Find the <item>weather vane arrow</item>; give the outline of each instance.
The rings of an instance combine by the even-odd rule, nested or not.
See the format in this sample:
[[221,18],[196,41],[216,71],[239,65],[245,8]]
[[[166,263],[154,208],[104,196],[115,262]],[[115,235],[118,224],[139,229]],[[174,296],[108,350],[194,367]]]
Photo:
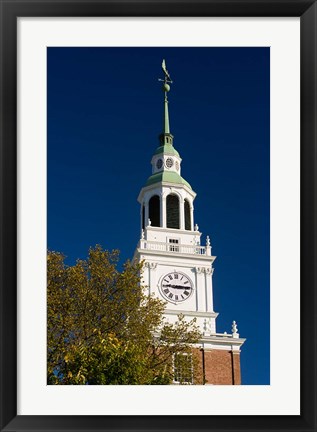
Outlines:
[[163,59],[162,64],[162,69],[164,73],[164,80],[158,79],[161,81],[172,83],[171,77],[170,76],[167,70],[166,66],[165,59]]

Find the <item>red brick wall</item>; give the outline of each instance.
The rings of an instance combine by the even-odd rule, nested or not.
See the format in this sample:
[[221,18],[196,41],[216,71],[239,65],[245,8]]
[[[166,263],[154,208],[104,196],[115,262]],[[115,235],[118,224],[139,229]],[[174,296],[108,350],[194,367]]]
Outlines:
[[233,360],[234,376],[234,384],[239,385],[241,384],[241,378],[240,359],[240,353],[232,353]]
[[[237,385],[241,384],[240,359],[240,353],[234,353],[230,350],[204,350],[205,362],[205,374],[206,384],[223,385]],[[201,352],[201,362],[202,358],[203,352]]]

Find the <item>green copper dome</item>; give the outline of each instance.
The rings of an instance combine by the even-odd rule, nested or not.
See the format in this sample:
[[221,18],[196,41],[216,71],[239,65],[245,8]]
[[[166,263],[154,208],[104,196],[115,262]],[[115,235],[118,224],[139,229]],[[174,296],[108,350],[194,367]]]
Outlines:
[[166,154],[173,155],[179,157],[181,156],[179,154],[172,144],[166,144],[158,147],[157,148],[155,151],[154,155],[163,154],[163,153]]
[[161,171],[161,172],[153,174],[148,179],[145,186],[147,186],[152,185],[156,183],[165,182],[179,184],[185,185],[189,188],[192,189],[189,183],[178,174],[179,173],[166,171]]

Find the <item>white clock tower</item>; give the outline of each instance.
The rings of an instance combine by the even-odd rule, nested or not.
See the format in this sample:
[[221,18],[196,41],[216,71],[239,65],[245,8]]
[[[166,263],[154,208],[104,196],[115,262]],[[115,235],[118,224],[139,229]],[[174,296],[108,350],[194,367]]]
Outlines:
[[[216,332],[216,319],[218,314],[213,309],[213,287],[212,283],[213,265],[216,257],[212,255],[210,240],[208,235],[202,245],[202,234],[194,220],[194,201],[196,194],[188,183],[181,175],[181,158],[173,144],[173,136],[170,132],[167,94],[170,89],[171,80],[163,60],[162,68],[165,77],[163,81],[164,101],[164,112],[163,131],[158,138],[160,142],[151,160],[152,173],[141,190],[138,199],[141,206],[141,237],[135,253],[135,258],[144,262],[143,282],[148,288],[150,294],[154,294],[167,302],[165,315],[169,322],[176,322],[178,314],[183,314],[187,320],[195,318],[203,336],[199,346],[203,352],[204,373],[208,384],[240,384],[240,347],[246,339],[240,339],[234,321],[231,334]],[[221,363],[225,369],[229,356],[231,360],[230,370],[221,370]]]

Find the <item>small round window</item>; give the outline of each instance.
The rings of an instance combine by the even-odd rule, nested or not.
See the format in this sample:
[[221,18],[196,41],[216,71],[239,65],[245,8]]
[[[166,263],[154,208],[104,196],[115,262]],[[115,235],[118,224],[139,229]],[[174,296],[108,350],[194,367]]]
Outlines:
[[163,164],[163,163],[162,159],[158,159],[156,163],[156,165],[157,169],[161,169]]
[[171,158],[167,158],[166,160],[166,164],[167,168],[171,168],[173,165],[173,159]]

